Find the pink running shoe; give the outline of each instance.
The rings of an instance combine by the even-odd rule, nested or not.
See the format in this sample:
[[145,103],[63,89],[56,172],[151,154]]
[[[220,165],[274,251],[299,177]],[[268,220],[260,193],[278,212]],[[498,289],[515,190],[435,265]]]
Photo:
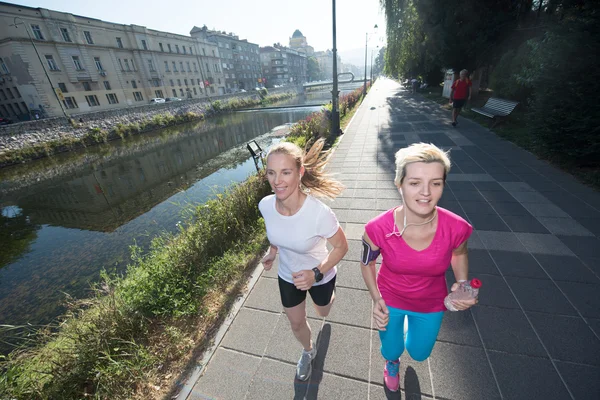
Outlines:
[[395,361],[386,361],[384,369],[384,381],[386,386],[390,391],[394,392],[398,391],[399,385],[399,363],[400,365],[399,359]]

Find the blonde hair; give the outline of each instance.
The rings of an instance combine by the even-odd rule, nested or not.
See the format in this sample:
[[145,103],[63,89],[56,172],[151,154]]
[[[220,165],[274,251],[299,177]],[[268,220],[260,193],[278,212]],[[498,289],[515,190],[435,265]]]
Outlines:
[[305,171],[301,179],[302,186],[313,196],[333,199],[340,194],[345,188],[340,182],[332,178],[329,174],[325,173],[324,169],[331,155],[331,151],[322,151],[325,143],[324,139],[319,139],[307,150],[303,150],[295,144],[290,142],[281,142],[271,147],[267,155],[267,159],[272,154],[283,154],[291,156],[294,160],[298,171],[303,166]]
[[464,72],[464,75],[468,77],[468,70],[466,69],[462,69],[464,70],[461,70],[459,74],[461,75],[459,76],[462,76]]
[[401,149],[395,154],[396,174],[394,182],[399,188],[406,174],[406,166],[411,163],[418,162],[430,163],[437,162],[441,163],[444,168],[444,182],[445,182],[447,175],[450,171],[451,163],[449,156],[449,152],[445,152],[432,144],[420,143],[416,143]]

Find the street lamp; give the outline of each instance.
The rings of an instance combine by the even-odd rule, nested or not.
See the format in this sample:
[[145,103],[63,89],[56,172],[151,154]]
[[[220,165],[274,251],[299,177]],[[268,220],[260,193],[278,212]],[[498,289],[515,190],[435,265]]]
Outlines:
[[[26,25],[23,20],[19,17],[14,17],[13,24],[9,26],[13,26],[18,29],[18,25],[24,25],[25,30],[39,60],[43,70],[48,80],[53,92],[56,99],[60,107],[62,112],[67,120],[70,119],[66,112],[60,99],[58,95],[57,91],[52,82],[39,53]],[[17,23],[17,19],[21,19],[21,22]]]
[[[372,49],[371,54],[370,72],[370,79],[372,84],[373,80],[373,76],[374,78],[373,69],[373,59],[374,53],[376,50],[376,49]],[[379,48],[379,45],[377,45],[377,49]]]
[[338,78],[337,67],[337,59],[336,36],[336,0],[332,0],[332,14],[333,22],[332,20],[333,34],[333,83],[332,94],[331,135],[330,135],[332,142],[338,135],[340,131],[339,104]]
[[368,38],[370,34],[372,35],[376,33],[378,28],[378,24],[374,24],[374,31],[370,33],[368,32],[366,33],[365,54],[365,61],[364,82],[364,88],[363,93],[364,91],[364,96],[366,96],[367,90],[367,67],[368,49],[367,51],[368,45]]

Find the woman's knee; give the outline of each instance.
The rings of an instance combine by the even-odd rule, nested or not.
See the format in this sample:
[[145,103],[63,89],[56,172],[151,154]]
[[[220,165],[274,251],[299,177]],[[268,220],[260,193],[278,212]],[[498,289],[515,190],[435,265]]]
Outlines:
[[306,317],[303,318],[295,318],[293,319],[289,318],[289,320],[291,328],[294,332],[298,332],[301,331],[306,328],[308,323]]
[[433,347],[432,345],[431,347],[427,346],[423,347],[407,346],[407,351],[413,360],[420,362],[425,361],[431,354]]

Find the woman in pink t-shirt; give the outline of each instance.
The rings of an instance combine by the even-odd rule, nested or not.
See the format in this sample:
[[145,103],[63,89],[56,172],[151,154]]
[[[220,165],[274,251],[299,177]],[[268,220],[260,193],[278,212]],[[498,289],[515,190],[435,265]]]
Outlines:
[[[428,358],[434,346],[441,325],[444,309],[444,299],[447,294],[445,275],[447,268],[451,265],[457,282],[468,279],[467,241],[473,230],[472,226],[458,215],[436,206],[442,195],[450,164],[448,155],[432,144],[417,143],[396,152],[396,172],[395,183],[400,192],[403,204],[385,212],[368,222],[363,236],[362,275],[374,302],[374,322],[380,333],[382,355],[386,361],[384,369],[384,380],[388,390],[397,391],[399,384],[399,359],[405,348],[414,360],[422,361]],[[476,300],[454,302],[457,309],[464,310],[475,304]],[[381,267],[376,279],[375,264],[379,253],[382,257]],[[404,338],[404,319],[408,318],[408,329]],[[456,282],[450,290],[455,290],[459,286]]]

